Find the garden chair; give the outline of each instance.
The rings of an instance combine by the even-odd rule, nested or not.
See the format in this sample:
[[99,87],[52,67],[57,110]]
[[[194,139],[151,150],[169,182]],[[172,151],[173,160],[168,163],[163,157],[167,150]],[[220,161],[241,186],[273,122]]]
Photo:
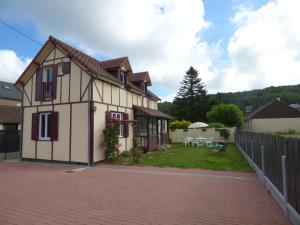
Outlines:
[[225,149],[226,146],[224,145],[222,145],[218,143],[214,143],[213,146],[213,152],[220,153],[225,152],[226,147]]
[[212,148],[213,146],[213,138],[211,137],[209,138],[205,141],[205,143],[208,148]]
[[197,138],[193,138],[192,141],[192,146],[196,145],[198,148],[201,144],[201,141]]
[[184,142],[185,147],[189,146],[190,143],[192,143],[193,139],[192,137],[185,137]]

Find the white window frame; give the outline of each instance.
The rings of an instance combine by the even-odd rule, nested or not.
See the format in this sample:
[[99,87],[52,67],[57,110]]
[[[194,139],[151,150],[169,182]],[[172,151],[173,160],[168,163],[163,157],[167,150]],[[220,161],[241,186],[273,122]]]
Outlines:
[[[50,140],[50,134],[48,134],[48,115],[52,114],[49,112],[46,113],[40,113],[39,116],[39,140]],[[42,116],[45,116],[45,137],[42,137]]]
[[[119,118],[120,121],[124,120],[123,119],[123,113],[117,112],[112,112],[111,115],[112,118],[117,119]],[[123,125],[124,124],[120,123],[119,132],[119,137],[123,137]]]

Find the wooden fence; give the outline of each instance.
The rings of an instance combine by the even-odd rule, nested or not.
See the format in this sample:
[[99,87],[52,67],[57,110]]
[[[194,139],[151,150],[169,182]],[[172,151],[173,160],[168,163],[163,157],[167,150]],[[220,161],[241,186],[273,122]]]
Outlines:
[[296,214],[292,220],[292,222],[297,222],[296,224],[300,223],[300,169],[300,139],[284,137],[270,134],[256,133],[254,132],[237,130],[235,136],[237,145],[251,165],[253,162],[255,171],[262,174],[263,182],[266,180],[272,184],[278,191],[282,195],[276,200],[280,201],[281,196],[287,208],[284,212],[288,213],[288,207],[291,206],[295,212]]

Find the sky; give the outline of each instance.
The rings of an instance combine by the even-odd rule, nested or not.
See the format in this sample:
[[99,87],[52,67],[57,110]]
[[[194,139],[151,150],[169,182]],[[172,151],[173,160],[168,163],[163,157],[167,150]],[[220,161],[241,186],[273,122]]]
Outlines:
[[[71,5],[68,1],[54,0],[0,0],[0,80],[15,82],[25,68],[29,64],[44,42],[52,35],[66,42],[100,60],[128,56],[134,72],[148,71],[152,81],[152,90],[165,101],[172,101],[188,68],[192,66],[197,69],[208,93],[244,91],[272,86],[300,84],[300,12],[300,1],[290,0],[151,0],[144,1],[138,0],[73,0]],[[2,21],[36,41],[29,40],[12,29],[2,24]]]

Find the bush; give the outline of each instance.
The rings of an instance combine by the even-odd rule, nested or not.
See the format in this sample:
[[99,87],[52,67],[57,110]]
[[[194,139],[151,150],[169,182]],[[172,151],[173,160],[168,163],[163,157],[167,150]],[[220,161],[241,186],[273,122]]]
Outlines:
[[118,142],[119,140],[119,123],[120,122],[112,120],[108,127],[103,130],[103,135],[104,137],[103,144],[105,148],[105,159],[107,160],[111,160],[118,159],[119,153],[119,148],[120,146]]
[[224,139],[228,139],[230,135],[230,131],[228,129],[222,128],[223,129],[219,129],[220,135],[220,136],[226,138]]
[[241,128],[243,125],[244,120],[242,111],[241,111],[239,107],[233,104],[221,104],[219,105],[215,105],[207,114],[207,118],[209,122],[215,122],[222,123],[227,127],[236,127]]
[[279,135],[292,135],[298,133],[296,131],[289,128],[287,131],[277,131],[276,134]]
[[222,123],[218,122],[211,122],[213,123],[209,123],[209,127],[212,128],[223,128],[226,126]]
[[137,137],[133,137],[133,148],[131,150],[132,162],[135,163],[139,163],[140,159],[142,155],[143,151],[139,146],[139,142]]
[[170,124],[170,128],[171,130],[180,129],[187,129],[189,125],[193,124],[189,121],[184,120],[178,121],[180,120],[174,120],[176,121],[172,121]]
[[125,150],[127,151],[122,151],[120,154],[120,156],[125,157],[130,157],[131,155],[131,151]]

